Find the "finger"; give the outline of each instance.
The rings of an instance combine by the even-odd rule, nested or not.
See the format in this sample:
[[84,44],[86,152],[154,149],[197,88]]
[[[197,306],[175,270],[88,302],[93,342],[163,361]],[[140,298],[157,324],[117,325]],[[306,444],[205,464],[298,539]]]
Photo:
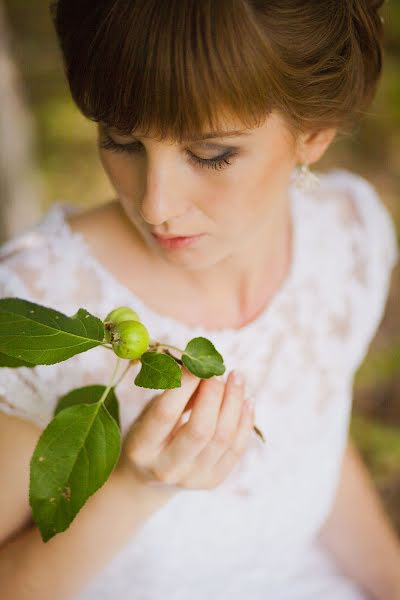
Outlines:
[[186,413],[190,410],[191,411],[198,395],[201,386],[199,385],[194,392],[191,397],[189,401],[186,405],[181,416],[170,433],[167,437],[165,441],[165,446],[175,437],[176,431],[180,428],[182,424],[188,420]]
[[193,406],[189,420],[183,424],[169,444],[165,446],[162,454],[160,457],[160,469],[164,472],[171,472],[172,468],[177,473],[184,471],[188,464],[192,462],[209,442],[214,434],[224,393],[225,384],[221,381],[212,378],[207,380],[202,380],[198,394]]
[[185,411],[179,419],[168,436],[167,437],[165,441],[165,445],[167,445],[175,436],[178,429],[183,425],[185,418]]
[[207,468],[213,468],[229,447],[233,444],[237,434],[240,422],[244,400],[244,384],[235,382],[232,371],[226,383],[223,399],[216,428],[213,437],[209,443],[199,454],[196,459],[196,467],[203,471]]
[[242,457],[248,445],[249,439],[253,429],[254,419],[254,409],[250,406],[244,403],[238,430],[234,444],[229,448],[215,465],[213,469],[213,476],[217,482],[223,481],[229,474]]
[[183,365],[182,372],[181,386],[178,388],[167,389],[156,397],[153,400],[145,412],[135,435],[131,452],[140,452],[140,456],[144,460],[151,458],[157,454],[180,418],[184,408],[190,398],[202,380],[190,372]]
[[234,372],[231,370],[226,384],[224,396],[218,421],[214,437],[212,441],[225,449],[232,444],[236,435],[240,421],[243,406],[245,386],[243,380],[235,379]]

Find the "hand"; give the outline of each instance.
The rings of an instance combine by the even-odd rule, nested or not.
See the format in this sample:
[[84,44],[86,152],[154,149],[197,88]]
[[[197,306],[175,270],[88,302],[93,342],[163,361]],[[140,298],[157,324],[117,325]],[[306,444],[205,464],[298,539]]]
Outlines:
[[[253,426],[254,414],[251,410],[245,411],[244,385],[235,386],[231,372],[226,383],[213,377],[209,379],[201,379],[182,367],[182,382],[179,388],[168,389],[151,399],[141,413],[133,423],[123,441],[123,461],[128,462],[136,477],[147,485],[153,485],[191,489],[212,489],[221,483],[229,474],[245,452]],[[188,421],[181,425],[183,415],[190,407],[192,411]]]

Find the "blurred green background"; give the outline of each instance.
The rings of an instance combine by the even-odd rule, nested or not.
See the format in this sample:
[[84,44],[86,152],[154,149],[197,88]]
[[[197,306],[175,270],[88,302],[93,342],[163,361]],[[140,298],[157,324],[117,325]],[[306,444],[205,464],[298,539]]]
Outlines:
[[[26,99],[34,115],[37,164],[44,184],[43,211],[54,201],[60,199],[88,206],[106,202],[113,196],[113,192],[99,161],[96,148],[96,129],[94,124],[81,116],[71,100],[62,68],[60,55],[49,15],[47,1],[6,0],[5,7],[11,33],[11,50],[21,73]],[[400,282],[399,275],[400,265],[397,264],[393,272],[390,292],[384,317],[367,355],[355,378],[351,433],[369,468],[389,514],[400,534],[400,315],[399,304]],[[400,230],[400,2],[387,2],[382,11],[386,30],[384,74],[377,95],[368,115],[356,128],[351,138],[334,142],[316,168],[320,170],[343,167],[365,176],[377,189]]]

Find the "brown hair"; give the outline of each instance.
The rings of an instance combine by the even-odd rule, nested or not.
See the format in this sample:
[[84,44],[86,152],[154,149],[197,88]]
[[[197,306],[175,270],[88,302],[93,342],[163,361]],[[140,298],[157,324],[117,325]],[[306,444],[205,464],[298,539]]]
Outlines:
[[166,0],[59,0],[51,2],[50,9],[62,52],[65,70],[73,99],[83,114],[93,121],[107,124],[128,135],[136,130],[145,136],[152,131],[162,140],[166,137],[180,142],[200,136],[206,126],[216,131],[221,114],[234,115],[247,127],[257,126],[274,110],[283,116],[292,134],[335,126],[339,134],[348,135],[356,119],[363,115],[373,99],[382,68],[383,28],[379,10],[384,0]]

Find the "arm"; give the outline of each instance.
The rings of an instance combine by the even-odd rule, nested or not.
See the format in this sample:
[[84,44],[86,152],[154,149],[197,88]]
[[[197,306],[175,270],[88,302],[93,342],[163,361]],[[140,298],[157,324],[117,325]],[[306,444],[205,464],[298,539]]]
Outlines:
[[104,485],[87,501],[67,530],[57,535],[46,543],[42,541],[38,528],[34,526],[24,530],[0,548],[0,586],[2,597],[17,600],[54,600],[56,591],[57,600],[66,600],[71,598],[98,573],[129,540],[137,529],[155,512],[159,510],[176,492],[160,488],[152,489],[140,483],[134,478],[130,469],[121,463],[112,473]]
[[349,440],[344,457],[336,498],[331,512],[320,531],[320,540],[336,558],[343,571],[360,585],[375,600],[400,600],[400,541],[391,525],[373,481],[354,444]]

